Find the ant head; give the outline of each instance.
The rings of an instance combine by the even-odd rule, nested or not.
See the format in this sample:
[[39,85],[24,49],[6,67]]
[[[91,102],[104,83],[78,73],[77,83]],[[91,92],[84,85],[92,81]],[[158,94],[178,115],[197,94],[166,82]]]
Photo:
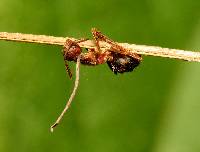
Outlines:
[[76,61],[78,56],[81,54],[81,48],[78,44],[78,43],[69,39],[67,39],[64,45],[63,54],[65,60],[72,61]]

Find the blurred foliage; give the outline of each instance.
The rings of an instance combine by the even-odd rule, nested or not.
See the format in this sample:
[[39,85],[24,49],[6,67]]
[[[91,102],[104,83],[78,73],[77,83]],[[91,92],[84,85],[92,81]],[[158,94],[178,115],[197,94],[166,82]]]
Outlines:
[[[80,87],[71,108],[68,112],[60,125],[53,134],[49,133],[49,128],[63,108],[73,86],[73,82],[66,75],[61,52],[61,47],[57,47],[0,41],[0,151],[5,152],[41,152],[47,151],[94,152],[188,152],[200,152],[200,93],[200,64],[164,58],[145,56],[141,65],[133,72],[120,75],[114,75],[106,64],[94,67],[81,66]],[[155,45],[172,48],[178,48],[190,50],[200,50],[200,0],[186,0],[106,0],[86,1],[76,0],[72,1],[66,0],[51,1],[47,0],[1,0],[0,7],[0,31],[53,35],[56,36],[91,37],[90,27],[97,27],[104,33],[116,41],[150,45]],[[76,64],[71,63],[72,70]]]

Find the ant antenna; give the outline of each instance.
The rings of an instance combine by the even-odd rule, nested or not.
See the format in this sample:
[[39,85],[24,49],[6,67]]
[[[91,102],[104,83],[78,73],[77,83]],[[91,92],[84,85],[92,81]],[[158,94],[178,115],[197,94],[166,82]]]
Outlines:
[[80,66],[80,54],[77,59],[76,70],[76,77],[73,90],[68,101],[67,101],[66,105],[64,109],[60,115],[57,119],[55,123],[50,127],[51,132],[53,132],[55,127],[59,124],[67,110],[68,110],[76,94],[77,89],[79,84],[79,80]]

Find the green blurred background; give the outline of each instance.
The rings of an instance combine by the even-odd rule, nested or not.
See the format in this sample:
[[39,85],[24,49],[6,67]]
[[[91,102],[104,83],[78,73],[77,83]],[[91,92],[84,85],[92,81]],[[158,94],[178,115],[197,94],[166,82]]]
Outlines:
[[[191,63],[173,59],[145,56],[141,65],[134,72],[116,75],[113,74],[106,64],[94,67],[81,66],[80,87],[71,108],[65,116],[61,124],[54,133],[50,133],[49,128],[63,108],[73,86],[73,82],[66,75],[64,64],[61,52],[62,47],[0,41],[0,152],[7,152],[51,152],[55,151],[64,152],[167,152],[200,152],[200,63]],[[105,0],[84,0],[59,0],[55,1],[45,0],[0,0],[0,31],[52,35],[57,36],[86,37],[91,38],[90,27],[97,27],[104,33],[116,41],[159,46],[189,50],[200,50],[200,0],[194,0]],[[70,66],[74,70],[75,64],[71,62]]]

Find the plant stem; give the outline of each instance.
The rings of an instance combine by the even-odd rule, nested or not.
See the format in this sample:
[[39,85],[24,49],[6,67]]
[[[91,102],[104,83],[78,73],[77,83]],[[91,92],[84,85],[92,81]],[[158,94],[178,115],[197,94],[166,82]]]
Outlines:
[[55,127],[59,124],[67,110],[68,110],[76,94],[77,89],[79,84],[79,79],[80,75],[79,77],[80,69],[80,57],[79,55],[77,59],[76,70],[76,81],[75,79],[74,87],[69,99],[68,100],[64,109],[60,115],[57,119],[55,123],[51,126],[50,130],[52,131],[50,132],[53,132]]
[[[153,46],[140,45],[124,43],[118,43],[122,46],[135,53],[146,55],[156,56],[172,58],[185,60],[188,61],[200,62],[200,52],[195,52],[182,50],[165,48]],[[35,43],[44,44],[55,45],[59,45],[63,46],[66,40],[67,39],[76,40],[78,39],[66,37],[58,37],[42,35],[23,34],[19,33],[14,33],[0,32],[0,40],[13,41],[20,42]],[[94,48],[96,47],[94,41],[92,40],[87,40],[89,41],[81,42],[80,45],[81,47],[86,48]],[[104,42],[101,42],[100,44],[101,50],[106,49],[110,47],[110,45]]]

